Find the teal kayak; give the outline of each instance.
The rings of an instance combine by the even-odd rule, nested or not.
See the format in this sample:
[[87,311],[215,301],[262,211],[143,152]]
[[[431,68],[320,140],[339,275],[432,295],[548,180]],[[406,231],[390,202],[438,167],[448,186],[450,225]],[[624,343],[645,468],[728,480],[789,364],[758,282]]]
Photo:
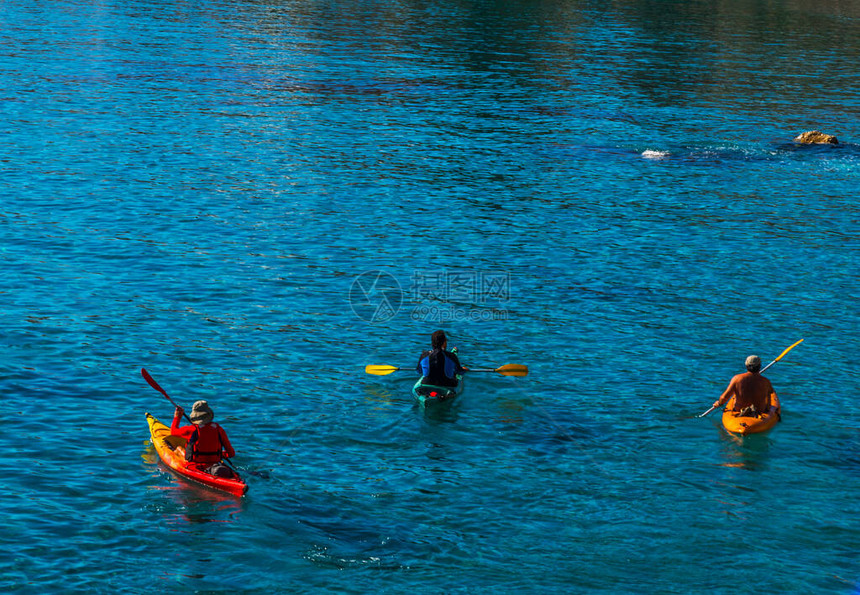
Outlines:
[[412,390],[412,394],[421,405],[425,405],[431,403],[450,401],[462,393],[464,384],[463,375],[456,375],[457,386],[440,386],[427,384],[423,384],[424,377],[419,378]]
[[[455,375],[457,382],[456,386],[441,386],[429,384],[424,384],[424,377],[419,378],[412,390],[413,397],[422,405],[429,403],[434,403],[450,401],[462,393],[464,383],[462,373]],[[459,353],[456,347],[451,352],[456,355]]]

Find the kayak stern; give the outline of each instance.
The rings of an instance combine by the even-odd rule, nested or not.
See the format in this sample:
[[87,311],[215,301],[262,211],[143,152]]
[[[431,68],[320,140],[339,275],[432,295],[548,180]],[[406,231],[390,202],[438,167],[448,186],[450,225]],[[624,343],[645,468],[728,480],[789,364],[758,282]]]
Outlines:
[[733,396],[728,402],[722,416],[722,423],[727,431],[744,436],[752,434],[766,432],[775,426],[780,420],[781,407],[777,396],[773,395],[767,410],[759,415],[755,416],[743,416],[737,411],[733,411],[735,400]]

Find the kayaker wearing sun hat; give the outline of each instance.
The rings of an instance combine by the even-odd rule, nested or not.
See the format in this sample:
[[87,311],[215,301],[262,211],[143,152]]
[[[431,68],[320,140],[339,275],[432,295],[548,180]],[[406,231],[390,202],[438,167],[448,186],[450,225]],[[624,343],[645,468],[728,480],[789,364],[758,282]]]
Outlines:
[[219,425],[213,422],[214,414],[207,401],[201,400],[195,402],[189,417],[194,425],[179,427],[184,410],[177,406],[171,428],[171,434],[187,438],[186,453],[186,459],[196,463],[214,465],[221,462],[222,458],[230,458],[236,455],[224,429]]
[[759,373],[761,366],[761,359],[756,355],[749,355],[745,361],[746,373],[735,375],[731,380],[728,387],[714,404],[714,408],[720,407],[734,395],[735,399],[733,410],[741,412],[745,415],[758,415],[768,410],[771,401],[770,396],[775,393],[770,381]]

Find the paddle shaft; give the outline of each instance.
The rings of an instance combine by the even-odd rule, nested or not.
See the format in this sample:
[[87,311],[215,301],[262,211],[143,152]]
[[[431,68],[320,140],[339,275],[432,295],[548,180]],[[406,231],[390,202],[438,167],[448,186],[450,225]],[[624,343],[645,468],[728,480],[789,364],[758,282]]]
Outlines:
[[764,368],[759,371],[759,374],[763,374],[767,369],[777,362],[777,360],[774,360],[774,361],[770,363]]

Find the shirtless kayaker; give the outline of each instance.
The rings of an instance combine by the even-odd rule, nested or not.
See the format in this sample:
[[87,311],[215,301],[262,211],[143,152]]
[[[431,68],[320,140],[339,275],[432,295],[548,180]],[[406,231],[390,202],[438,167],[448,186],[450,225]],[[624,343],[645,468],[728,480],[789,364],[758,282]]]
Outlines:
[[761,366],[761,361],[758,355],[751,355],[746,358],[745,365],[747,372],[736,375],[732,378],[726,390],[714,404],[712,408],[719,408],[734,395],[735,399],[733,411],[738,411],[745,415],[755,416],[767,411],[771,401],[770,396],[775,393],[770,381],[759,373]]

